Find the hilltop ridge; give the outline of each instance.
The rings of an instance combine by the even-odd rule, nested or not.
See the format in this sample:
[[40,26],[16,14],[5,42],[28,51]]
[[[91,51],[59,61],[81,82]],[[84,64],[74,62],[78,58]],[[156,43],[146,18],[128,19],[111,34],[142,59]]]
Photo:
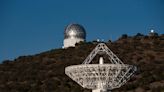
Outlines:
[[[85,89],[81,87],[67,76],[65,75],[64,71],[65,67],[70,65],[81,64],[87,56],[98,43],[98,42],[95,41],[91,42],[83,42],[75,45],[77,47],[72,47],[65,49],[54,49],[34,55],[26,56],[21,56],[12,61],[8,60],[4,61],[0,66],[0,92],[91,92],[91,90]],[[136,65],[138,69],[134,77],[130,81],[120,88],[114,90],[111,92],[164,92],[164,39],[164,35],[156,36],[151,36],[151,37],[138,34],[134,36],[130,37],[125,34],[117,40],[113,42],[109,41],[104,43],[125,63]]]

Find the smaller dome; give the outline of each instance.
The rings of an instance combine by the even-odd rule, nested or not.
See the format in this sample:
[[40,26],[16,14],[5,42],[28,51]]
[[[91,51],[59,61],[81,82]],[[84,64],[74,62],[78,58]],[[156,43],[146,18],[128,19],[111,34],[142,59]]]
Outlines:
[[83,26],[82,26],[78,24],[69,24],[66,28],[64,34],[65,36],[64,37],[65,39],[70,38],[74,37],[72,38],[78,38],[85,39],[86,37],[86,32]]

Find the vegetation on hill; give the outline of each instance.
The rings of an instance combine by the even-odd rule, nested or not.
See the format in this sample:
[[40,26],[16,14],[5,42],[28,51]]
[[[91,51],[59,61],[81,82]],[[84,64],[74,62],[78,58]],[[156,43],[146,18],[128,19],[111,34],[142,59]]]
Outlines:
[[[87,56],[97,44],[97,42],[88,42],[84,43],[80,43],[75,46],[77,47],[71,47],[67,49],[54,49],[49,51],[34,55],[28,56],[21,56],[13,61],[7,60],[0,64],[0,92],[90,92],[92,90],[84,89],[65,75],[64,71],[66,67],[70,65],[81,64]],[[125,34],[116,41],[112,42],[106,42],[106,44],[124,63],[136,65],[138,69],[134,76],[123,86],[119,88],[112,91],[113,92],[164,92],[164,35],[156,36],[150,36],[152,37],[141,35],[143,34],[138,34],[134,37],[130,37]]]

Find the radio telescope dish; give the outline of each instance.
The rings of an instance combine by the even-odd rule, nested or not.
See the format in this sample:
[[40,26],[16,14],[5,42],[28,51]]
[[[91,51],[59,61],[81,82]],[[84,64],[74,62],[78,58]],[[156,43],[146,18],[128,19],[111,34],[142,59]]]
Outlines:
[[[88,56],[84,61],[82,64],[78,65],[74,65],[66,67],[65,70],[66,75],[68,75],[71,79],[75,81],[84,88],[91,89],[92,89],[92,92],[106,92],[113,89],[118,88],[125,84],[130,78],[137,69],[135,66],[124,64],[109,48],[103,43],[99,43],[95,48]],[[107,54],[109,59],[110,63],[104,63],[103,61],[103,57],[100,57],[99,60],[99,64],[90,64],[92,60],[96,55],[100,53],[102,54],[102,52],[104,52],[103,54]]]

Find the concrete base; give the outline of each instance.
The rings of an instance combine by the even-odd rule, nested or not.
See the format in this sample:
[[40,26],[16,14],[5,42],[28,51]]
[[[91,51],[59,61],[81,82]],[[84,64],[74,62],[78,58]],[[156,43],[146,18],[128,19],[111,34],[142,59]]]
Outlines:
[[92,92],[101,92],[101,90],[99,89],[95,89],[97,90],[92,90]]
[[74,38],[67,38],[69,39],[64,39],[64,44],[63,48],[74,47],[75,47],[75,44],[80,42],[80,41],[84,42],[85,40],[86,39]]

